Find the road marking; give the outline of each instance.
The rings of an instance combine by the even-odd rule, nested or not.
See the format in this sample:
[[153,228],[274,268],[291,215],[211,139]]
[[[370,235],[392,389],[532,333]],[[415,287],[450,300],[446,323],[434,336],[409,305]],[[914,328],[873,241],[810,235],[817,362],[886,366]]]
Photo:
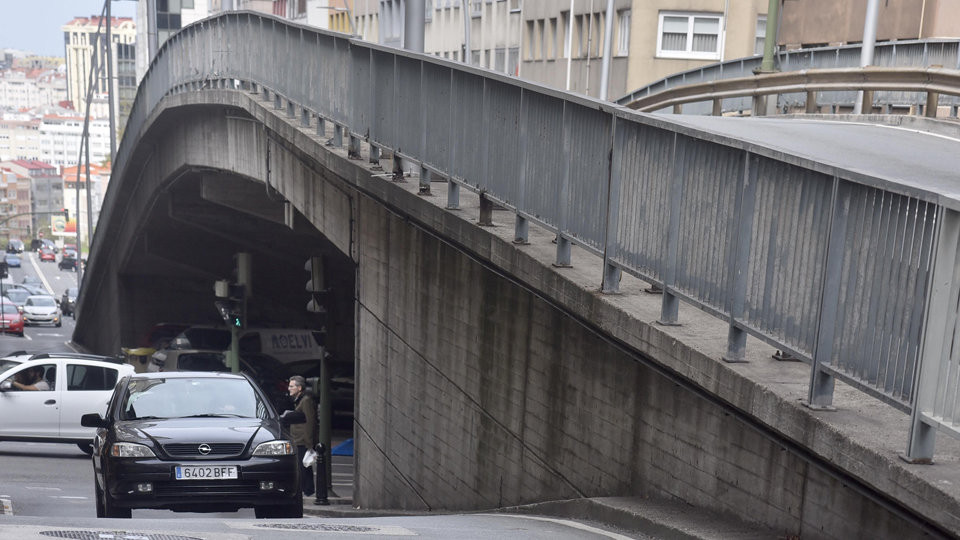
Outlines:
[[45,289],[52,295],[53,293],[53,289],[38,265],[35,254],[34,252],[30,252],[28,257],[32,266],[33,266],[39,278],[43,284]]
[[518,519],[525,519],[542,521],[554,523],[589,532],[616,540],[632,540],[631,537],[626,536],[583,524],[574,521],[552,518],[533,516],[510,514],[477,514],[495,517],[510,517]]
[[13,515],[12,503],[9,499],[3,498],[5,499],[0,499],[0,514],[5,515]]
[[88,499],[88,497],[82,496],[61,496],[53,495],[48,497],[58,499],[73,499],[84,500]]
[[62,489],[58,487],[33,486],[27,486],[24,488],[28,490],[49,491],[62,491]]

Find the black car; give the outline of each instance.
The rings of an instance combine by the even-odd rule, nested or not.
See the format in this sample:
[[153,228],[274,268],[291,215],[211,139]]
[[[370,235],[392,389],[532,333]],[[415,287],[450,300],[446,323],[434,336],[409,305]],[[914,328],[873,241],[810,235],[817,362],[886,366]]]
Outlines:
[[77,262],[76,258],[64,256],[58,263],[58,268],[61,270],[68,270],[77,271]]
[[167,509],[186,512],[223,512],[253,506],[257,518],[303,517],[303,506],[297,450],[290,440],[285,424],[260,388],[245,374],[198,372],[159,372],[128,375],[117,384],[104,418],[97,414],[83,415],[81,425],[99,428],[94,439],[93,459],[97,517],[129,518],[133,508]]
[[63,315],[73,315],[74,313],[78,292],[78,288],[74,287],[64,289],[64,292],[60,300],[60,308]]

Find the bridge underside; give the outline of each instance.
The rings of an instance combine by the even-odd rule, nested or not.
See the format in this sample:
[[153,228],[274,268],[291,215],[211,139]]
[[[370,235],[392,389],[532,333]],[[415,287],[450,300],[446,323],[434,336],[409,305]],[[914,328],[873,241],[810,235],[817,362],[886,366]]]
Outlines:
[[[889,462],[868,449],[845,443],[841,434],[794,403],[762,388],[702,351],[701,337],[653,325],[575,281],[575,270],[550,267],[522,248],[410,189],[382,180],[368,165],[324,146],[324,138],[244,92],[219,90],[178,94],[165,98],[110,192],[94,246],[75,339],[95,352],[114,352],[154,322],[197,316],[214,317],[212,280],[229,276],[233,252],[254,253],[254,296],[261,318],[299,325],[328,325],[336,352],[348,351],[357,368],[355,504],[370,508],[483,509],[567,498],[610,496],[664,497],[739,516],[787,535],[822,537],[908,536],[952,517],[926,516],[924,502],[931,493],[904,477],[864,478],[861,472],[877,470]],[[305,259],[317,255],[327,257],[332,310],[324,322],[305,312]],[[901,483],[912,487],[888,496]]]

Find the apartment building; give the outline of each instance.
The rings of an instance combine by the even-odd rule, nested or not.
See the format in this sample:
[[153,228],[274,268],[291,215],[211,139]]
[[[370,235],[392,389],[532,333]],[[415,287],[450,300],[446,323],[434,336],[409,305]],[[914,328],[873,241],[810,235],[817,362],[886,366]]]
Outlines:
[[0,165],[0,219],[5,220],[0,230],[7,239],[13,238],[26,239],[32,238],[32,228],[30,190],[30,180],[28,176],[18,174]]
[[54,212],[60,212],[63,207],[63,183],[56,167],[36,160],[16,160],[0,162],[0,169],[6,169],[18,175],[29,179],[29,186],[30,210],[33,214],[31,222],[33,231],[36,231],[50,223],[50,216]]
[[[827,0],[803,0],[783,2],[778,43],[786,49],[795,49],[856,43],[862,42],[867,0],[850,0],[843,2]],[[887,0],[879,3],[878,9],[876,38],[878,42],[886,41],[937,38],[955,38],[960,36],[960,2],[953,0]]]
[[[111,169],[108,167],[91,164],[89,187],[87,181],[87,172],[85,166],[73,166],[63,168],[61,176],[64,188],[64,208],[68,210],[70,220],[66,223],[65,236],[72,236],[76,239],[77,223],[79,219],[81,234],[81,241],[88,246],[91,235],[87,229],[88,219],[88,212],[95,229],[105,193],[111,176]],[[90,191],[89,197],[90,209],[88,210],[88,187]]]
[[[134,72],[137,83],[143,78],[152,60],[150,54],[152,41],[154,50],[158,51],[165,41],[182,28],[220,10],[221,0],[137,0],[136,43],[142,44],[135,50],[135,59]],[[150,35],[150,27],[155,27],[155,36]],[[261,3],[273,4],[268,0],[261,0]],[[213,9],[209,4],[216,4],[218,9]],[[231,0],[237,3],[243,3],[243,0]]]
[[[64,33],[68,99],[76,111],[84,111],[90,72],[96,70],[92,90],[96,98],[105,99],[108,94],[107,53],[105,46],[107,21],[95,16],[93,17],[76,17],[61,28]],[[132,18],[111,17],[111,51],[115,80],[111,95],[114,96],[114,106],[116,111],[129,111],[136,93],[137,79],[135,75],[135,52],[136,30]],[[126,114],[119,113],[118,117],[126,118]],[[123,127],[118,124],[118,130]]]
[[18,110],[54,106],[67,99],[66,78],[63,72],[52,69],[35,69],[13,68],[0,71],[0,109]]

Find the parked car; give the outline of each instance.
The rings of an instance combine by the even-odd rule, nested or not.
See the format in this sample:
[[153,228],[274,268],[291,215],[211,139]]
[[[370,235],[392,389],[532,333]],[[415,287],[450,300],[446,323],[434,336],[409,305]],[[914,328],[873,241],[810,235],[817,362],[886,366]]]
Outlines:
[[77,271],[77,259],[72,257],[63,256],[58,263],[58,268],[61,270],[66,270]]
[[62,315],[59,307],[54,297],[47,295],[31,295],[26,299],[22,308],[24,320],[25,324],[31,325],[42,324],[51,324],[57,327],[62,327]]
[[242,374],[190,372],[130,374],[118,384],[105,414],[85,414],[81,421],[84,426],[97,428],[93,451],[94,490],[98,517],[130,518],[132,508],[147,508],[197,512],[224,512],[253,506],[257,518],[300,518],[304,514],[297,449],[289,438],[286,424],[254,381]]
[[56,255],[52,249],[46,247],[40,248],[39,258],[41,262],[56,262]]
[[60,300],[60,306],[61,312],[65,315],[70,315],[75,317],[75,307],[78,294],[78,288],[74,287],[71,287],[64,290]]
[[[24,319],[17,305],[9,302],[0,301],[0,329],[5,333],[13,334],[24,337]],[[0,363],[0,371],[3,370],[6,363]]]
[[18,239],[9,239],[7,247],[5,252],[10,253],[18,254],[24,252],[24,244],[22,240]]
[[[89,359],[80,355],[72,356],[37,355],[36,359],[25,361],[4,371],[0,376],[0,416],[3,420],[0,424],[0,441],[16,441],[73,443],[89,454],[92,450],[92,442],[95,430],[81,425],[81,418],[84,414],[104,412],[119,378],[134,372],[133,366]],[[50,390],[28,391],[19,391],[12,384],[15,378],[37,367],[43,368],[43,378],[49,385]]]
[[4,258],[4,261],[9,268],[20,268],[22,265],[20,256],[16,254],[12,253],[7,253]]

